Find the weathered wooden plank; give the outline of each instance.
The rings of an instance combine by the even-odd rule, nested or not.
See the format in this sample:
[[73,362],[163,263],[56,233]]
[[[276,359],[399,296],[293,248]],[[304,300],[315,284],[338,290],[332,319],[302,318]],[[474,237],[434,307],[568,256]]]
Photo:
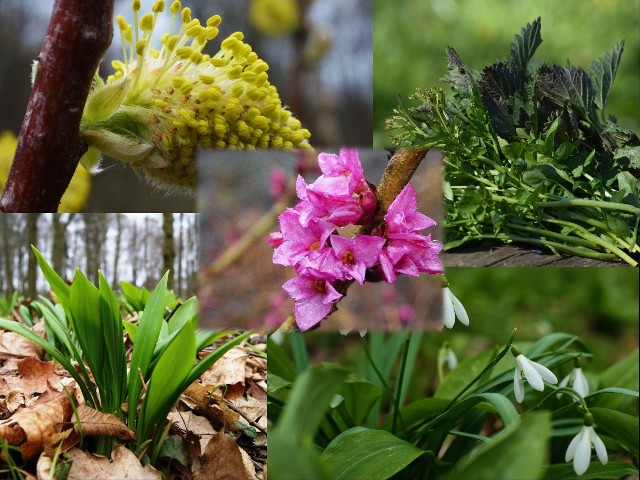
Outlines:
[[530,248],[508,245],[509,246],[477,247],[470,247],[462,248],[449,252],[443,252],[440,256],[445,267],[569,267],[622,267],[629,265],[622,261],[606,261],[566,255],[561,256],[539,250],[534,250]]

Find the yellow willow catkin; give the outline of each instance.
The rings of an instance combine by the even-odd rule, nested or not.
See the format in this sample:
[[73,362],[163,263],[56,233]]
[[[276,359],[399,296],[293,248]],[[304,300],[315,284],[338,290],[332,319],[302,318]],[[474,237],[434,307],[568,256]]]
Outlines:
[[283,148],[311,148],[308,141],[310,135],[281,103],[277,90],[268,81],[268,65],[245,43],[241,32],[234,33],[221,42],[220,50],[212,56],[202,53],[204,46],[217,36],[221,17],[214,14],[204,25],[197,19],[192,19],[190,8],[182,8],[180,1],[173,1],[167,11],[172,16],[170,29],[160,36],[162,47],[159,51],[151,47],[157,17],[165,11],[165,2],[157,0],[152,9],[153,13],[139,14],[139,5],[133,5],[137,25],[131,25],[120,15],[117,20],[123,47],[121,60],[112,62],[114,73],[104,81],[97,76],[85,107],[81,124],[81,137],[91,148],[83,160],[86,167],[95,167],[101,153],[126,162],[153,182],[164,187],[193,189],[196,184],[196,164],[195,153],[198,147],[230,149]]

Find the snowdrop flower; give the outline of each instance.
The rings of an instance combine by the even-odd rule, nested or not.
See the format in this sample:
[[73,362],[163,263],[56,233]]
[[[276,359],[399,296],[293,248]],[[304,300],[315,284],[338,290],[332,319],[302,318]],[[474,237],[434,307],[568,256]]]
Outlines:
[[576,363],[575,367],[569,375],[568,375],[560,382],[559,387],[565,387],[569,385],[578,395],[583,398],[589,395],[589,386],[586,378],[576,359]]
[[445,326],[450,329],[454,326],[456,316],[460,322],[466,326],[469,324],[469,317],[463,305],[453,294],[448,287],[443,287],[443,321]]
[[525,357],[514,344],[511,348],[512,353],[516,359],[516,369],[514,375],[514,392],[517,403],[521,403],[524,398],[524,379],[526,379],[533,389],[541,392],[545,389],[543,379],[552,384],[557,384],[558,381],[555,375],[547,368],[542,365],[532,361]]
[[455,353],[451,348],[447,342],[444,346],[442,360],[444,365],[448,367],[449,371],[453,370],[457,367],[458,363],[457,357]]
[[587,471],[591,457],[591,450],[594,446],[598,458],[603,465],[606,465],[608,458],[604,444],[595,432],[593,426],[593,418],[591,414],[587,413],[584,418],[584,425],[578,434],[573,438],[568,447],[565,457],[566,462],[573,460],[573,467],[577,475],[581,475]]

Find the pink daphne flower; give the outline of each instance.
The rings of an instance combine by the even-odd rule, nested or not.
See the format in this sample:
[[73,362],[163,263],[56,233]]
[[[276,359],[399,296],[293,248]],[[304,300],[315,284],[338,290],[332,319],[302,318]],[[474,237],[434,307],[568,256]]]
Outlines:
[[271,235],[269,241],[272,245],[277,247],[273,255],[273,263],[288,266],[295,266],[304,258],[312,260],[320,256],[328,249],[327,240],[330,235],[335,229],[334,225],[322,220],[314,220],[304,227],[299,222],[300,213],[293,209],[286,209],[279,218],[281,233]]
[[313,218],[322,218],[340,227],[352,224],[367,224],[373,217],[377,203],[375,195],[364,178],[362,169],[356,149],[340,149],[340,155],[320,153],[318,160],[323,175],[311,184],[306,184],[299,175],[296,185],[296,192],[301,201],[296,208],[300,213],[300,221],[304,226]]
[[[334,304],[343,296],[338,293],[327,279],[309,275],[303,275],[286,282],[282,287],[290,297],[294,299],[294,316],[297,324],[301,331],[305,331],[313,327],[325,318],[331,311]],[[316,272],[322,277],[322,273]]]
[[438,242],[432,241],[430,235],[425,236],[419,231],[435,225],[435,221],[417,211],[417,201],[415,191],[411,184],[407,184],[390,206],[385,216],[384,236],[389,240],[380,255],[379,259],[382,271],[386,281],[394,284],[398,273],[402,273],[412,276],[418,276],[422,272],[433,274],[445,272],[438,255],[443,246]]
[[379,255],[385,242],[384,238],[366,235],[358,235],[352,238],[346,238],[336,235],[330,235],[330,242],[333,255],[328,256],[323,266],[323,271],[327,272],[337,279],[344,280],[352,279],[363,285],[365,279],[366,269],[374,266],[378,261]]

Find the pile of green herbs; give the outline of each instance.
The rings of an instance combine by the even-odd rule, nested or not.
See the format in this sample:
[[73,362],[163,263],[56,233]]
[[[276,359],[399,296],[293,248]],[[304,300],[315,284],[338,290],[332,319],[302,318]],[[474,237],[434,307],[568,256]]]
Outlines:
[[516,241],[547,248],[554,252],[600,259],[621,259],[635,266],[640,255],[637,233],[640,216],[640,137],[617,123],[615,117],[606,117],[604,111],[625,43],[620,42],[585,69],[571,65],[551,65],[530,60],[541,42],[539,18],[515,36],[506,61],[492,64],[479,71],[468,68],[452,47],[448,49],[448,72],[443,80],[451,85],[452,95],[447,97],[441,88],[419,89],[411,98],[422,103],[411,108],[400,104],[385,125],[397,147],[433,147],[443,150],[445,166],[444,193],[446,232],[445,250],[475,241],[493,239],[508,243]]

